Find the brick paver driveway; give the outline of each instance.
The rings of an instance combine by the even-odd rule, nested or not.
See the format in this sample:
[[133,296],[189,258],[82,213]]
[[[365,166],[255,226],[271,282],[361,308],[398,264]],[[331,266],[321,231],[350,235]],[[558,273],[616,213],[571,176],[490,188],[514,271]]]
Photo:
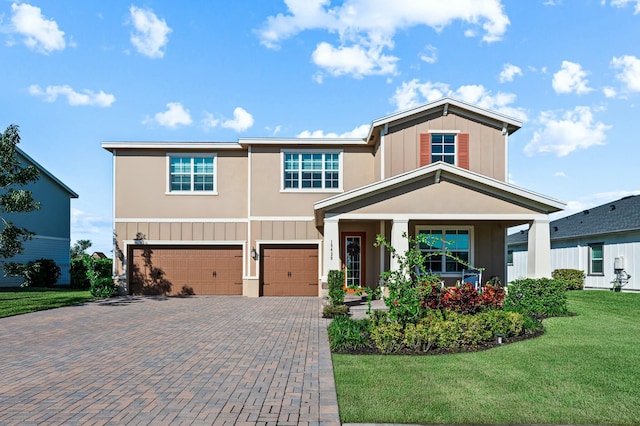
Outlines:
[[320,301],[316,298],[258,298],[201,296],[189,298],[144,298],[118,299],[0,319],[0,424],[340,424],[330,357],[326,335],[326,320],[320,319]]

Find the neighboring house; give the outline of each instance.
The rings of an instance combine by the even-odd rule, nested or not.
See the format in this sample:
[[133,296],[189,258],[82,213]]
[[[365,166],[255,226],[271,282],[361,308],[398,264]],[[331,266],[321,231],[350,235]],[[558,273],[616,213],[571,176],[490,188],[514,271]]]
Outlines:
[[[57,283],[61,285],[68,285],[70,281],[70,229],[71,213],[70,202],[71,198],[78,198],[78,195],[28,155],[18,148],[17,153],[23,165],[33,165],[39,169],[39,180],[18,189],[27,189],[31,191],[35,200],[41,204],[41,209],[26,213],[1,214],[6,220],[35,233],[31,240],[24,242],[24,252],[5,261],[24,263],[42,258],[53,259],[62,271]],[[0,286],[19,286],[24,280],[20,277],[4,277],[4,273],[0,272]],[[4,260],[0,259],[0,268]]]
[[[613,287],[612,281],[616,278],[616,266],[632,277],[622,289],[640,291],[640,195],[627,197],[553,221],[550,225],[551,269],[577,269],[585,272],[585,288],[600,288],[609,289]],[[528,231],[522,231],[508,236],[509,257],[508,276],[509,281],[526,276]]]
[[91,255],[92,258],[95,259],[104,259],[109,258],[102,252],[93,252]]
[[[242,138],[234,143],[173,142],[104,142],[101,147],[113,153],[114,175],[114,217],[116,246],[114,252],[123,254],[114,263],[115,273],[126,279],[130,292],[138,292],[144,285],[168,288],[175,293],[188,286],[197,294],[241,294],[246,296],[325,295],[328,271],[346,267],[348,285],[376,286],[381,272],[397,266],[386,250],[373,246],[378,234],[385,236],[400,253],[409,248],[405,235],[430,234],[445,239],[451,252],[484,270],[483,277],[506,277],[506,239],[508,227],[530,223],[532,252],[529,276],[550,276],[548,214],[564,209],[564,203],[507,183],[508,136],[523,125],[516,119],[450,98],[446,98],[372,121],[367,138],[286,139],[282,138]],[[452,284],[461,278],[463,266],[440,257],[431,259],[428,267]],[[427,252],[435,247],[422,247]]]

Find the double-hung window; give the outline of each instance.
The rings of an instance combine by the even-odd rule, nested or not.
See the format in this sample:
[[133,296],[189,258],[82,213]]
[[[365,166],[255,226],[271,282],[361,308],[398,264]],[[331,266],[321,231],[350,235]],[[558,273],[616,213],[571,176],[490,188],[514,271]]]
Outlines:
[[329,151],[325,152],[311,151],[282,151],[283,162],[282,187],[285,191],[297,190],[304,191],[339,191],[342,187],[342,163],[341,159],[342,153],[339,151]]
[[439,227],[418,227],[418,235],[424,235],[426,240],[420,243],[420,249],[426,257],[425,264],[425,268],[433,273],[444,274],[461,272],[469,267],[457,261],[459,259],[467,264],[471,263],[471,247],[472,229],[469,227]]
[[419,162],[420,166],[425,166],[440,161],[468,170],[470,168],[469,139],[469,133],[463,133],[453,130],[450,131],[444,130],[429,132],[420,134],[420,149]]
[[173,193],[206,194],[216,194],[216,154],[200,155],[173,154],[168,156],[169,170],[168,192]]
[[604,275],[603,260],[604,252],[602,243],[595,243],[589,245],[589,274],[594,275]]

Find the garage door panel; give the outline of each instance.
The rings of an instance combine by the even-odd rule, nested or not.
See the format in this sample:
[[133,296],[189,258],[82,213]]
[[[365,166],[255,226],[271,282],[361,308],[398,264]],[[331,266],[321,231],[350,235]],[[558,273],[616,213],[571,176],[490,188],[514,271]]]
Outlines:
[[318,296],[318,251],[317,247],[302,246],[304,247],[264,247],[262,251],[262,295],[267,296]]
[[[169,294],[179,294],[185,286],[190,287],[195,294],[208,295],[242,295],[242,247],[198,246],[175,247],[159,246],[151,246],[143,248],[133,247],[131,255],[133,270],[139,270],[138,274],[130,274],[130,291],[135,294],[158,293],[158,287],[151,278],[150,268],[155,269],[164,277],[165,281],[171,284]],[[145,254],[150,257],[151,265],[145,265]]]

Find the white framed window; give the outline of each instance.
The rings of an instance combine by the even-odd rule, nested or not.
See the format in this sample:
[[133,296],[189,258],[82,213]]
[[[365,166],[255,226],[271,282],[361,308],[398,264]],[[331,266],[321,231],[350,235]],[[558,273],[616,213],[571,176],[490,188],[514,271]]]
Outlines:
[[589,245],[589,275],[604,275],[604,271],[603,267],[604,263],[604,256],[603,243],[593,243]]
[[456,134],[450,133],[430,133],[431,153],[431,162],[433,163],[438,161],[442,161],[456,166]]
[[[447,226],[433,225],[435,226],[420,226],[416,227],[416,235],[427,235],[427,243],[420,243],[420,248],[427,257],[425,264],[425,268],[433,273],[444,275],[456,275],[462,272],[463,269],[468,269],[468,266],[458,262],[455,258],[459,259],[468,264],[473,264],[473,227]],[[453,257],[447,256],[442,252],[449,252]]]
[[296,151],[290,150],[284,150],[281,152],[282,160],[282,174],[281,189],[284,191],[305,191],[335,192],[342,191],[342,151],[338,150],[326,150],[320,151],[300,150]]
[[167,155],[168,178],[167,183],[167,193],[172,194],[198,194],[215,195],[217,192],[217,180],[216,176],[217,168],[217,154],[189,154],[177,153]]

